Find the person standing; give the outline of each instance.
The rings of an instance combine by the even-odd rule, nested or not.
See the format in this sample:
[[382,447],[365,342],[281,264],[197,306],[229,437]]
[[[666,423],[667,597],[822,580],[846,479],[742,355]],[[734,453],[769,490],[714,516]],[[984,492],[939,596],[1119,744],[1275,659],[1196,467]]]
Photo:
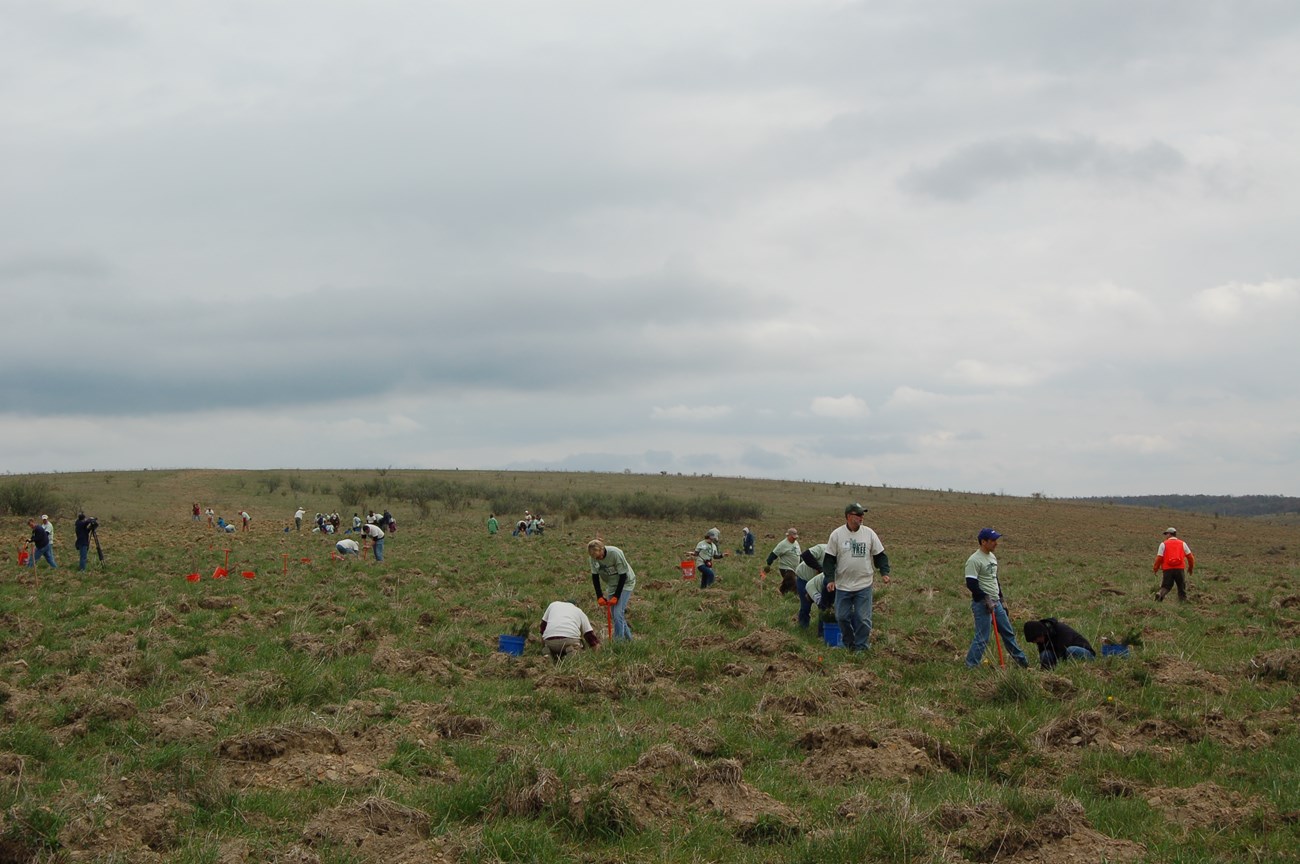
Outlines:
[[595,649],[599,647],[599,640],[586,613],[574,603],[569,601],[556,601],[549,604],[541,619],[539,631],[543,637],[543,644],[553,660],[557,661],[573,650],[589,647]]
[[251,523],[251,515],[245,510],[240,513],[243,531],[248,531]]
[[974,637],[966,658],[966,667],[973,668],[980,664],[995,622],[1004,648],[1020,667],[1028,668],[1027,657],[1016,641],[998,579],[998,563],[995,551],[1002,534],[991,528],[983,528],[977,535],[979,547],[968,559],[965,566],[965,580],[972,597],[971,607],[974,620]]
[[742,528],[742,550],[743,554],[751,556],[754,554],[756,537],[749,527],[746,526]]
[[55,541],[55,534],[54,527],[50,521],[50,517],[47,515],[41,515],[41,525],[46,531],[48,535],[50,544],[53,545]]
[[490,514],[487,521],[487,528],[489,535],[495,536],[499,530],[499,523],[494,514]]
[[1056,619],[1050,617],[1025,622],[1023,629],[1027,642],[1034,643],[1038,649],[1041,669],[1050,670],[1059,662],[1071,660],[1090,661],[1096,659],[1096,653],[1087,639],[1072,628]]
[[1156,601],[1161,602],[1175,584],[1178,590],[1178,601],[1186,602],[1186,576],[1193,572],[1195,561],[1189,546],[1177,536],[1177,529],[1170,527],[1163,532],[1165,540],[1159,544],[1152,572],[1162,575],[1161,586],[1155,596]]
[[199,502],[194,502],[192,506],[192,521],[196,522],[200,521],[201,513],[201,507]]
[[49,567],[53,569],[57,568],[53,555],[52,546],[47,530],[35,520],[28,520],[28,525],[31,530],[31,535],[28,544],[35,548],[28,562],[27,567],[34,567],[37,560],[43,557],[47,560]]
[[300,506],[295,512],[294,515],[295,530],[300,531],[305,514],[305,509]]
[[853,503],[845,507],[845,524],[834,530],[828,539],[822,563],[826,589],[835,591],[835,611],[843,637],[843,644],[856,652],[868,651],[872,625],[874,575],[878,571],[884,584],[890,583],[890,564],[882,543],[874,531],[862,523],[867,509],[858,503]]
[[79,572],[87,569],[88,554],[91,532],[97,524],[97,519],[89,518],[81,511],[74,524],[75,546],[79,554]]
[[383,558],[383,553],[385,533],[378,524],[372,523],[368,523],[362,526],[362,532],[363,536],[371,538],[375,562],[382,562]]
[[788,594],[796,588],[796,568],[799,564],[802,551],[798,540],[799,534],[796,528],[790,527],[787,531],[785,536],[770,552],[762,569],[764,575],[769,574],[772,564],[776,562],[781,578],[781,583],[779,587],[779,593]]
[[716,528],[710,528],[694,549],[696,568],[700,578],[700,589],[706,589],[714,583],[716,576],[713,566],[713,561],[717,558],[723,557],[724,553],[719,551],[720,531]]
[[586,545],[591,562],[592,579],[598,600],[612,608],[613,638],[617,641],[630,641],[634,636],[626,620],[626,610],[636,584],[636,575],[622,550],[613,546],[607,546],[601,539],[594,539]]

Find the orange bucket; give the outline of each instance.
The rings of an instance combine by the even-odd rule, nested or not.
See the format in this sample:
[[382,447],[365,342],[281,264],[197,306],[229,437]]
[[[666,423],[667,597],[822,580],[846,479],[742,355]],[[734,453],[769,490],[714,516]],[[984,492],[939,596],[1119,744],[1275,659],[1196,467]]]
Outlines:
[[255,571],[242,571],[241,576],[246,579],[251,579],[255,578]]
[[682,561],[680,565],[683,580],[693,580],[696,574],[695,563],[693,558]]
[[18,564],[21,566],[25,566],[29,558],[29,553],[26,551],[19,551],[18,556]]

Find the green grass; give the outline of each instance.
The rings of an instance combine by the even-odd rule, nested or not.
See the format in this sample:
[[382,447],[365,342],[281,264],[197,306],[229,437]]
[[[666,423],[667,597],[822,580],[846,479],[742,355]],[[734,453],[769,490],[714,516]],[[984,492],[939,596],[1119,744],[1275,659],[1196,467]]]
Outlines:
[[[363,839],[428,844],[461,861],[940,861],[945,854],[986,861],[992,840],[980,826],[995,819],[1020,842],[1049,844],[1063,820],[1145,848],[1140,861],[1298,860],[1300,799],[1299,683],[1251,675],[1253,657],[1298,645],[1297,550],[1267,522],[1179,516],[1199,563],[1189,605],[1151,603],[1150,559],[1168,515],[1158,511],[954,493],[689,477],[428,472],[152,472],[42,476],[43,490],[99,514],[107,565],[76,575],[68,514],[57,510],[60,570],[19,571],[10,560],[0,580],[0,841],[14,855],[133,860],[83,830],[168,802],[166,861],[222,861],[222,843],[243,843],[249,860],[273,860],[322,823],[355,834],[313,841],[320,861],[372,861]],[[821,541],[853,499],[866,503],[893,562],[895,582],[878,590],[872,655],[854,658],[793,627],[795,602],[756,576],[766,552],[793,523],[808,543]],[[1056,615],[1090,637],[1139,630],[1144,643],[1133,658],[1039,670],[962,667],[972,628],[961,568],[982,524],[1008,532],[998,554],[1014,620]],[[549,600],[575,598],[603,634],[604,615],[593,603],[584,542],[595,533],[626,550],[639,576],[629,616],[639,640],[551,663],[543,657],[535,622]],[[283,529],[296,506],[352,514],[339,499],[361,493],[370,507],[392,506],[400,523],[383,563],[330,561],[331,540]],[[857,755],[867,769],[913,743],[926,749],[927,771],[818,775],[806,735],[853,725],[881,744]],[[716,589],[703,594],[676,567],[706,527],[720,526],[725,549],[739,545],[733,507],[760,504],[758,555],[723,559]],[[701,783],[734,759],[747,786],[723,799],[768,802],[751,820],[730,817],[703,802]],[[508,526],[514,512],[559,502],[544,538],[488,537],[482,523],[492,507]],[[1168,799],[1205,783],[1228,809],[1216,827],[1182,826]],[[188,518],[193,499],[227,516],[247,507],[256,530],[221,536]],[[379,813],[350,820],[352,809],[371,799],[414,810],[427,820],[427,836]],[[497,654],[495,638],[524,622],[534,626],[524,658]],[[424,507],[374,496],[422,489]],[[677,752],[682,761],[637,767],[649,752]],[[223,742],[247,742],[249,761],[222,755]],[[229,550],[231,578],[210,578]],[[22,513],[0,523],[22,537]]]

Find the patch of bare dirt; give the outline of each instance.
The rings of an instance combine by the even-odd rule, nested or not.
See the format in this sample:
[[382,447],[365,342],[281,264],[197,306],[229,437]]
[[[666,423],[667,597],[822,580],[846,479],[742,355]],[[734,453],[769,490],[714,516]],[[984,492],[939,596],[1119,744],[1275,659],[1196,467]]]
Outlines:
[[764,627],[753,631],[733,642],[735,650],[760,656],[774,656],[783,652],[792,651],[797,645],[796,641],[792,635],[784,631]]
[[930,821],[969,859],[982,862],[994,861],[1021,864],[1093,864],[1100,861],[1123,863],[1145,861],[1146,849],[1141,845],[1108,837],[1097,832],[1088,822],[1081,805],[1072,799],[1058,799],[1030,821],[1020,819],[999,803],[985,803],[974,805],[946,804],[936,810]]
[[177,819],[190,810],[190,806],[181,802],[173,795],[155,797],[151,800],[135,801],[129,797],[145,793],[132,791],[125,800],[101,801],[84,809],[65,824],[59,835],[59,842],[66,847],[78,850],[79,856],[73,860],[95,860],[116,859],[150,864],[167,860],[168,853],[177,847],[182,839],[176,828]]
[[936,764],[925,750],[913,744],[908,735],[897,731],[874,734],[855,724],[833,724],[821,729],[811,730],[800,739],[800,747],[811,752],[800,769],[806,776],[817,781],[837,783],[863,777],[883,779],[904,779],[926,775],[936,770]]
[[1232,790],[1225,789],[1212,782],[1205,782],[1192,787],[1180,788],[1152,788],[1143,795],[1152,808],[1162,813],[1167,820],[1186,829],[1236,827],[1255,817],[1271,822],[1277,815],[1270,804],[1254,796],[1246,796]]
[[366,861],[384,862],[388,864],[443,864],[450,861],[444,854],[441,844],[430,839],[430,818],[422,812],[373,795],[360,803],[339,806],[323,812],[306,825],[302,840],[312,848],[336,848]]
[[1199,666],[1179,658],[1165,656],[1151,659],[1146,662],[1155,680],[1164,684],[1184,686],[1221,694],[1228,691],[1229,685],[1226,679]]
[[335,733],[322,727],[303,728],[274,727],[250,734],[227,739],[218,745],[218,754],[223,761],[222,767],[231,785],[276,788],[303,788],[322,783],[359,787],[372,782],[380,773],[377,763],[378,754],[350,753]]
[[1258,655],[1250,660],[1248,666],[1248,674],[1253,676],[1270,680],[1300,682],[1300,650],[1292,649],[1279,649]]

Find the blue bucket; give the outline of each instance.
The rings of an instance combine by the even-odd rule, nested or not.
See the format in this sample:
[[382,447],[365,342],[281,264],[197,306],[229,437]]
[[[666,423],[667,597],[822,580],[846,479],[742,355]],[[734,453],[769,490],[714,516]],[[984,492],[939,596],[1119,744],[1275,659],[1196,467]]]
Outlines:
[[1104,644],[1102,647],[1102,657],[1111,656],[1126,657],[1130,655],[1130,651],[1128,645],[1116,644]]
[[829,647],[842,647],[842,640],[841,631],[838,623],[823,623],[822,628],[822,633],[825,644]]
[[523,655],[525,646],[525,638],[511,635],[499,635],[498,651],[514,656],[519,656]]

